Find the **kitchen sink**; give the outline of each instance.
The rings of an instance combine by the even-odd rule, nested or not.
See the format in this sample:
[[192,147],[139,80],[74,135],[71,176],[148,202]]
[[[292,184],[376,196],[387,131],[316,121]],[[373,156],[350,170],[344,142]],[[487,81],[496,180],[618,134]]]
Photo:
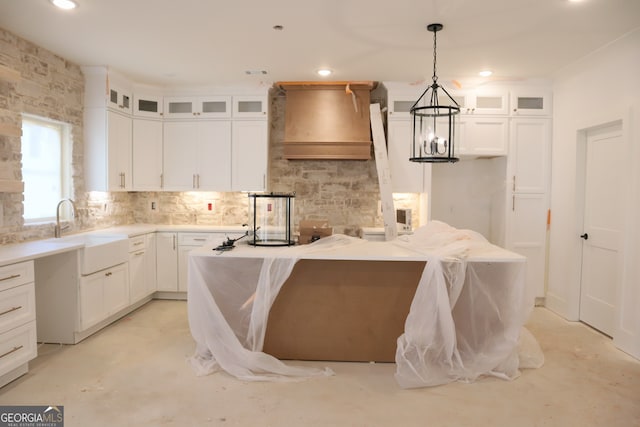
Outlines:
[[64,243],[75,243],[84,244],[83,248],[79,249],[81,274],[86,275],[126,262],[128,259],[128,252],[129,244],[127,236],[119,235],[83,234],[78,234],[55,239],[53,241]]

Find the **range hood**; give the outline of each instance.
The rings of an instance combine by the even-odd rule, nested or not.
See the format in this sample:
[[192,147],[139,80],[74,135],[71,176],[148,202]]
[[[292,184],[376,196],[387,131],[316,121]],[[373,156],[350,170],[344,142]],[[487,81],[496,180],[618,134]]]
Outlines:
[[361,160],[371,159],[371,139],[369,107],[370,101],[370,92],[374,87],[374,82],[348,82],[280,82],[276,84],[286,92],[284,145],[284,158],[289,159]]

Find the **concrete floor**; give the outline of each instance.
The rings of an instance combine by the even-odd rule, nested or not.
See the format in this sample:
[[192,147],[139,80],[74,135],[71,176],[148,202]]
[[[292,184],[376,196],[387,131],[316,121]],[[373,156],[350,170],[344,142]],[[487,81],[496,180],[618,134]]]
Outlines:
[[640,426],[640,362],[615,349],[610,339],[579,323],[566,322],[546,309],[536,308],[527,327],[538,338],[546,357],[546,364],[538,370],[525,370],[520,378],[510,382],[487,377],[471,384],[457,383],[425,389],[401,390],[393,378],[395,364],[296,362],[302,364],[331,367],[337,375],[293,383],[245,383],[221,373],[197,378],[186,361],[195,347],[189,332],[185,301],[153,301],[76,346],[40,345],[38,358],[31,362],[29,373],[0,390],[0,405],[64,405],[66,427],[83,426],[428,426]]

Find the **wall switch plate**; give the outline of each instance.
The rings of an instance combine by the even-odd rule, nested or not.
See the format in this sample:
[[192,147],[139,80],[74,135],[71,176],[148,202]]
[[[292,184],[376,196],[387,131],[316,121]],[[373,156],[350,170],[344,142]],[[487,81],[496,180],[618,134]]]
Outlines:
[[155,200],[151,200],[149,206],[150,210],[152,211],[156,211],[158,208],[158,202]]

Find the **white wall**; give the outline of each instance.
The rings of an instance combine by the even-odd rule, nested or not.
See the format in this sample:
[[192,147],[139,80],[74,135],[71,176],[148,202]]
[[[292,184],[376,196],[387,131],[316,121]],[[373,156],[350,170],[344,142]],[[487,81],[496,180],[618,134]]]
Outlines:
[[457,228],[474,230],[478,232],[494,244],[504,245],[505,203],[505,197],[506,157],[493,158],[463,159],[457,163],[432,164],[431,186],[432,202],[431,211],[432,219],[442,221]]
[[549,308],[571,320],[579,320],[580,268],[582,240],[578,237],[582,233],[578,217],[581,210],[576,195],[576,172],[577,142],[580,131],[617,120],[623,120],[623,137],[626,142],[626,152],[620,153],[620,166],[628,178],[620,182],[626,204],[623,238],[624,251],[623,268],[619,285],[618,314],[614,342],[620,348],[640,359],[640,119],[640,28],[631,33],[562,70],[554,80],[552,171],[552,195],[551,199],[552,221],[550,239],[549,283],[546,301]]

